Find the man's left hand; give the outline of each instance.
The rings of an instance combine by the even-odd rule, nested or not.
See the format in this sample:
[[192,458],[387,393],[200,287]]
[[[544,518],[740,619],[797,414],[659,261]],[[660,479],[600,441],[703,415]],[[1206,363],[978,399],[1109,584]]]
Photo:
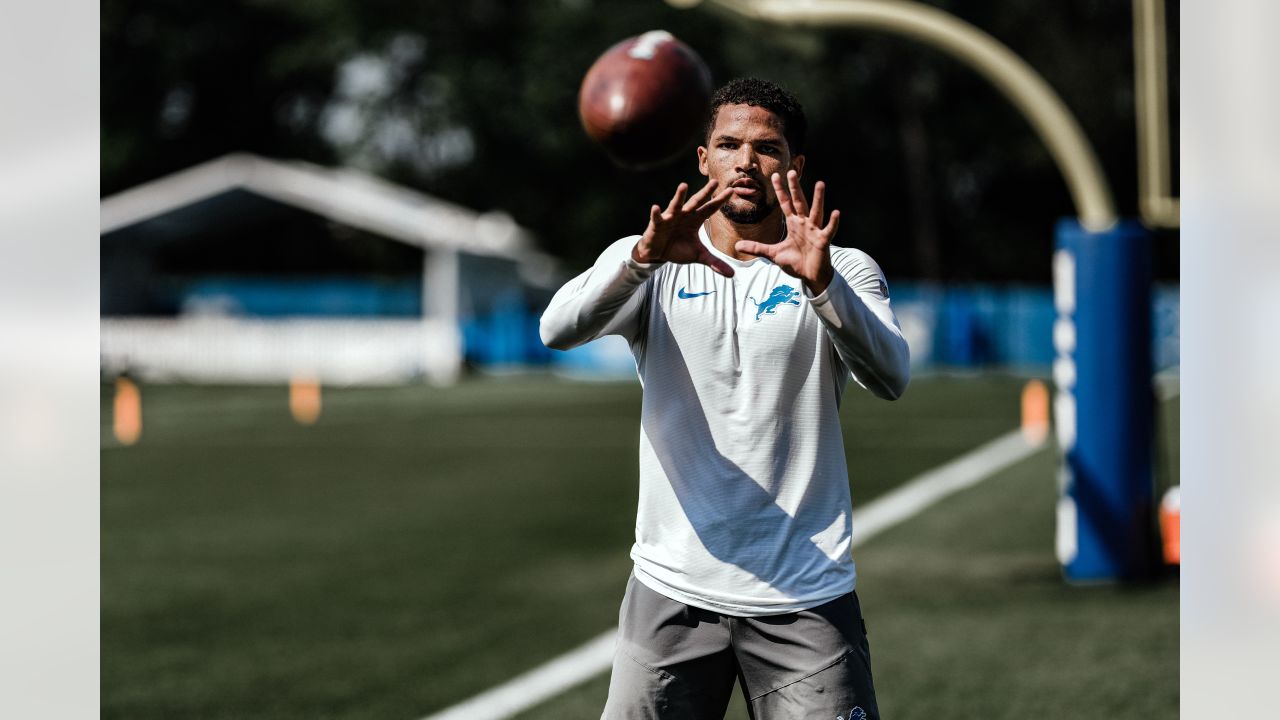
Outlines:
[[834,274],[830,259],[829,246],[838,228],[840,213],[834,209],[824,227],[823,222],[825,185],[821,180],[815,184],[813,203],[809,204],[800,185],[798,173],[792,169],[787,175],[785,188],[780,174],[774,173],[771,178],[786,223],[787,235],[780,242],[772,244],[749,241],[738,241],[734,248],[739,252],[765,257],[789,274],[800,279],[813,296],[825,291]]

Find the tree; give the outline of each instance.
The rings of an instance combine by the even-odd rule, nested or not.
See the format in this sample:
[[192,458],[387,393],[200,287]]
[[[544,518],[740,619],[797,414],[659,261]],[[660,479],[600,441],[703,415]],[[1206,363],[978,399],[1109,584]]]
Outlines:
[[[680,11],[660,2],[557,0],[452,2],[380,0],[247,0],[193,5],[172,0],[104,0],[102,7],[102,189],[110,193],[230,151],[242,150],[327,164],[352,164],[479,210],[503,209],[537,232],[545,249],[583,267],[610,241],[643,228],[648,206],[682,180],[696,180],[693,160],[633,174],[613,168],[577,125],[576,94],[582,75],[595,57],[619,39],[659,27],[668,29],[702,53],[718,82],[753,73],[790,86],[807,106],[812,126],[807,180],[824,179],[846,219],[836,243],[857,246],[877,257],[893,277],[1046,282],[1053,221],[1073,212],[1065,185],[1026,122],[980,78],[939,54],[902,40],[849,31],[797,32],[746,24],[701,10]],[[942,0],[934,2],[1000,38],[1044,74],[1076,114],[1097,149],[1123,214],[1133,214],[1136,196],[1130,11],[1126,3]],[[1167,253],[1164,274],[1176,273],[1176,253]]]

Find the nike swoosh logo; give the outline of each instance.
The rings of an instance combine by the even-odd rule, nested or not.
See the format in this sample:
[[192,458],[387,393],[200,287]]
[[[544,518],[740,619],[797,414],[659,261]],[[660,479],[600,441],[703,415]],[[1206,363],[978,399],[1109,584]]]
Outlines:
[[678,297],[681,299],[688,299],[712,294],[716,291],[712,291],[693,293],[688,293],[683,287],[678,290]]

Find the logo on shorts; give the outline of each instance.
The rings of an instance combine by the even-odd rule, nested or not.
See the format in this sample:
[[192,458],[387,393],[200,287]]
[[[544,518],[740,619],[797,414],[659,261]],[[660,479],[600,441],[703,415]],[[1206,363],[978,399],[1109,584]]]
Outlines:
[[848,712],[847,716],[837,716],[836,720],[866,720],[866,712],[859,706],[855,706]]
[[749,296],[749,298],[758,308],[755,319],[758,323],[762,314],[775,315],[778,307],[784,305],[801,305],[796,298],[800,292],[788,285],[781,285],[774,288],[766,299],[760,302]]

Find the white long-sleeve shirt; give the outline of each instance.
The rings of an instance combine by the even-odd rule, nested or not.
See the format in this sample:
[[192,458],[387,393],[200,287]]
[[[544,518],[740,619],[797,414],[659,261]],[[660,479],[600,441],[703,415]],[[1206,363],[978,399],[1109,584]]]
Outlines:
[[909,352],[890,304],[882,271],[869,256],[855,249],[831,248],[834,277],[824,293],[810,297],[802,282],[762,257],[740,262],[714,249],[703,227],[701,241],[736,271],[729,279],[700,264],[637,263],[630,257],[639,235],[617,241],[587,270],[559,290],[541,318],[541,338],[550,348],[567,349],[611,333],[629,339],[643,388],[638,509],[633,557],[637,579],[655,591],[686,604],[740,617],[792,612],[820,605],[853,590],[857,574],[851,554],[851,500],[838,409],[849,376],[878,396],[894,400],[906,389]]

